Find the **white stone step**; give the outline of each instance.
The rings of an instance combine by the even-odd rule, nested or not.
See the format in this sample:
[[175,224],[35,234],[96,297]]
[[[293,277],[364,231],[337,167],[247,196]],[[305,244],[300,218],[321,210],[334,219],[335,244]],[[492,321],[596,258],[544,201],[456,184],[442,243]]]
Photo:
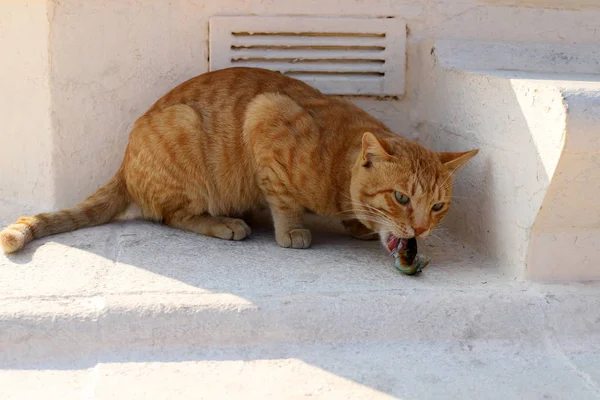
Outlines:
[[421,276],[410,277],[399,274],[379,243],[357,241],[316,222],[314,247],[307,251],[281,249],[276,244],[269,229],[257,229],[248,241],[227,242],[140,221],[130,221],[111,224],[47,238],[33,243],[14,256],[0,258],[0,361],[5,363],[80,355],[97,355],[105,352],[152,348],[330,343],[352,340],[375,341],[428,341],[505,340],[536,344],[549,332],[561,340],[579,339],[600,341],[600,293],[598,284],[544,285],[515,281],[499,272],[501,268],[485,260],[449,236],[443,236],[420,247],[434,260]]
[[418,400],[423,399],[475,399],[488,400],[525,399],[574,399],[583,400],[600,398],[600,350],[598,346],[583,348],[584,342],[577,348],[562,347],[542,340],[538,345],[528,346],[519,342],[495,340],[423,341],[416,339],[397,342],[347,342],[335,344],[260,346],[249,347],[166,350],[147,352],[124,351],[92,358],[77,358],[0,370],[0,396],[6,400],[54,399],[67,400],[143,399],[147,400],[226,399],[378,399]]

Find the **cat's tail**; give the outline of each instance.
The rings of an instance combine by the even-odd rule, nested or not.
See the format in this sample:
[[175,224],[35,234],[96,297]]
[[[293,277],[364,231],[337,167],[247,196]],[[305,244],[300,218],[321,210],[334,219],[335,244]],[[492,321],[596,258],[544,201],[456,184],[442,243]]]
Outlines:
[[21,217],[18,221],[4,229],[0,234],[0,244],[5,254],[16,252],[33,240],[55,234],[72,231],[78,229],[107,223],[126,210],[130,202],[122,171],[121,169],[112,179],[83,202],[72,208],[60,211],[40,214],[29,217]]

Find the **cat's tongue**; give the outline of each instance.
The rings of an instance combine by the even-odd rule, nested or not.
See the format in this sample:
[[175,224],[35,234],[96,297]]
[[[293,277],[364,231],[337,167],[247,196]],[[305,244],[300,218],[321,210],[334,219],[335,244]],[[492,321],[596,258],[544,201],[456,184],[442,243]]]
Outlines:
[[408,244],[408,239],[402,239],[397,237],[393,235],[389,235],[387,242],[387,246],[390,253],[395,254],[402,250],[407,248]]

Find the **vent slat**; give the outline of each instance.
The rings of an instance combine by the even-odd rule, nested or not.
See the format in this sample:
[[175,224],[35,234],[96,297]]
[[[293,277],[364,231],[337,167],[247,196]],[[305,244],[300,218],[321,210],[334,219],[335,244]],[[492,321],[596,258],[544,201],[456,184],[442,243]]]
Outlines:
[[388,51],[343,50],[320,51],[308,50],[296,50],[292,51],[288,50],[256,49],[231,49],[225,53],[232,59],[244,59],[260,57],[263,58],[292,58],[300,60],[323,59],[327,58],[332,59],[357,59],[378,60],[385,61],[388,57]]
[[374,63],[337,63],[333,62],[327,63],[309,63],[291,62],[285,63],[279,62],[275,62],[265,59],[264,62],[256,62],[240,61],[232,63],[236,66],[255,67],[276,70],[281,72],[296,71],[334,72],[371,73],[385,73],[385,68],[384,64]]
[[380,37],[376,38],[370,37],[322,37],[300,36],[233,36],[231,42],[233,46],[255,46],[259,45],[264,46],[318,46],[351,46],[385,47],[388,42],[385,37]]
[[256,36],[295,36],[318,37],[361,37],[382,38],[386,37],[385,32],[379,33],[342,32],[336,32],[332,31],[328,32],[308,31],[299,31],[295,32],[291,31],[273,31],[269,32],[265,31],[259,32],[240,32],[234,31],[230,34],[237,37],[250,36],[258,37]]
[[351,63],[368,64],[372,63],[379,64],[384,64],[386,60],[380,59],[357,59],[353,58],[347,59],[323,58],[302,59],[298,58],[278,58],[253,57],[249,58],[232,58],[230,62],[235,63],[247,62],[260,63],[282,63],[305,64],[305,63],[320,64],[338,63],[345,64]]
[[383,91],[384,80],[378,77],[373,77],[369,76],[365,77],[343,76],[319,75],[303,75],[287,74],[287,75],[301,80],[317,88],[326,93],[341,95],[370,95]]
[[404,86],[406,38],[406,26],[403,21],[393,18],[345,18],[293,17],[212,17],[210,21],[210,70],[238,66],[257,67],[275,70],[304,81],[328,94],[357,95],[396,96],[404,95]]

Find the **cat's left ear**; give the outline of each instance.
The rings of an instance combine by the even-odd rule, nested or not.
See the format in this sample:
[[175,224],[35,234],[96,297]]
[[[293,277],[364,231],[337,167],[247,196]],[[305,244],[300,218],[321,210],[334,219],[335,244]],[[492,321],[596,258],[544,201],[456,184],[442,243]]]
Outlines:
[[480,151],[476,149],[471,151],[461,152],[443,152],[437,153],[439,158],[442,163],[449,171],[454,172],[461,168],[463,166]]
[[373,161],[382,160],[388,160],[392,157],[391,154],[391,147],[388,142],[383,139],[377,138],[374,134],[370,132],[363,133],[362,142],[362,165],[366,167],[370,166]]

